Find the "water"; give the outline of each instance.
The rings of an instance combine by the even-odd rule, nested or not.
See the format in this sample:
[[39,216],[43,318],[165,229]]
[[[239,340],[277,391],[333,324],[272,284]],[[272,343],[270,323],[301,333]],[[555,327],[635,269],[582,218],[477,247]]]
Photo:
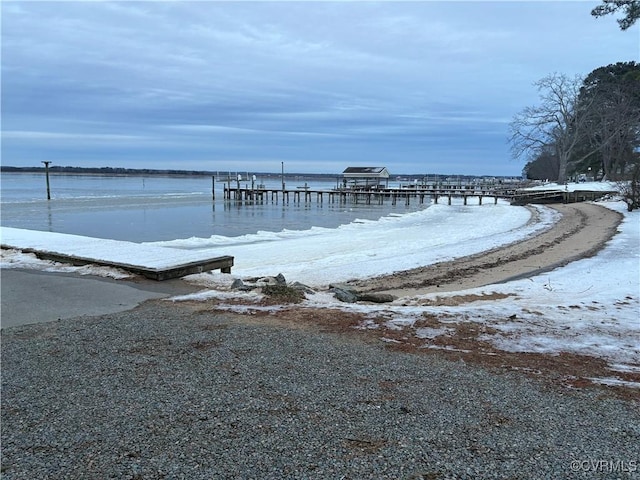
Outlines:
[[[162,241],[195,237],[206,238],[213,236],[234,237],[261,232],[279,232],[285,230],[306,230],[315,227],[335,228],[359,219],[376,220],[391,213],[406,213],[426,208],[416,203],[408,206],[401,202],[394,206],[388,201],[383,205],[329,203],[326,195],[323,203],[317,203],[314,195],[312,202],[293,202],[293,194],[288,204],[274,203],[266,199],[264,203],[243,204],[223,200],[223,183],[215,183],[216,201],[212,201],[212,179],[207,176],[198,177],[79,175],[50,174],[51,200],[46,201],[46,181],[43,173],[1,173],[0,177],[1,193],[1,225],[10,227],[139,242]],[[330,189],[335,187],[335,181],[308,182],[310,188]],[[303,186],[305,182],[288,179],[286,187]],[[266,188],[278,188],[279,184],[267,184]]]

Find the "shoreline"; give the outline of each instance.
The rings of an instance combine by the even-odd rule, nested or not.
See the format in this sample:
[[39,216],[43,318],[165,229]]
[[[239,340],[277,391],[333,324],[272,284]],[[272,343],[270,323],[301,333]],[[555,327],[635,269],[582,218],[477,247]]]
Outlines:
[[[375,292],[386,293],[402,298],[435,293],[449,293],[529,277],[597,253],[614,236],[623,216],[615,211],[595,204],[577,203],[566,205],[549,205],[561,214],[560,220],[532,237],[468,256],[407,270],[398,271],[383,275],[345,282],[350,287],[361,293]],[[195,292],[203,287],[184,278],[160,283],[137,276],[115,280],[92,275],[77,275],[64,270],[46,272],[48,276],[72,276],[92,282],[106,282],[153,293],[161,292],[161,296],[183,295],[187,292]],[[23,268],[5,270],[17,270],[28,276],[45,272]],[[14,280],[17,284],[15,288],[28,288],[29,281],[18,279]],[[69,313],[61,312],[61,318],[67,318],[82,311],[74,308]],[[95,298],[100,303],[99,288],[94,288]],[[130,309],[136,304],[129,304]]]
[[346,283],[360,292],[374,292],[387,293],[400,297],[414,296],[435,293],[448,293],[526,278],[566,265],[571,262],[594,255],[615,235],[618,226],[623,219],[623,215],[605,207],[590,203],[548,205],[561,214],[561,218],[548,229],[532,237],[476,254],[426,266],[362,280]]

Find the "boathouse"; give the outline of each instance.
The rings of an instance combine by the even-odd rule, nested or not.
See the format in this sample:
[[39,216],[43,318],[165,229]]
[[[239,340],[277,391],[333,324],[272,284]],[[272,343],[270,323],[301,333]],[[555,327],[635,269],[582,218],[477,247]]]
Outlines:
[[362,189],[367,189],[388,188],[389,173],[386,167],[347,167],[343,173],[343,185],[345,188]]

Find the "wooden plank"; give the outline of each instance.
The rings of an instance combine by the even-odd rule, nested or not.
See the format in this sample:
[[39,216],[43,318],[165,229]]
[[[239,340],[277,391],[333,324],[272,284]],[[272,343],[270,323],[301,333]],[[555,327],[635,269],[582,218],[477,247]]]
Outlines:
[[59,253],[42,251],[29,248],[25,248],[20,250],[26,253],[31,253],[42,259],[72,264],[78,266],[93,264],[101,266],[117,268],[158,281],[181,277],[187,275],[220,269],[224,273],[230,273],[234,262],[234,256],[223,256],[211,258],[174,265],[166,268],[151,268],[142,266],[78,256]]

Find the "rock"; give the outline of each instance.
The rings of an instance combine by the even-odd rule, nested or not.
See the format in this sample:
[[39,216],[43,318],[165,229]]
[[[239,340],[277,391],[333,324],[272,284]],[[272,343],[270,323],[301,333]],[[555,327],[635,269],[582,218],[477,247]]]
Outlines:
[[338,287],[334,287],[330,290],[334,293],[335,298],[343,302],[348,303],[355,303],[358,299],[358,295],[351,291]]
[[249,285],[245,284],[242,279],[235,279],[231,286],[231,289],[243,291],[250,291],[254,289],[256,287]]
[[310,287],[297,281],[291,284],[290,283],[290,287],[296,289],[296,290],[300,290],[308,294],[315,294],[316,292]]
[[351,285],[347,284],[329,284],[328,288],[329,288],[330,291],[334,289],[338,289],[349,292],[355,294],[357,294],[357,288]]
[[372,292],[368,293],[364,293],[357,296],[359,301],[364,301],[376,303],[387,303],[392,302],[398,298],[390,294]]

